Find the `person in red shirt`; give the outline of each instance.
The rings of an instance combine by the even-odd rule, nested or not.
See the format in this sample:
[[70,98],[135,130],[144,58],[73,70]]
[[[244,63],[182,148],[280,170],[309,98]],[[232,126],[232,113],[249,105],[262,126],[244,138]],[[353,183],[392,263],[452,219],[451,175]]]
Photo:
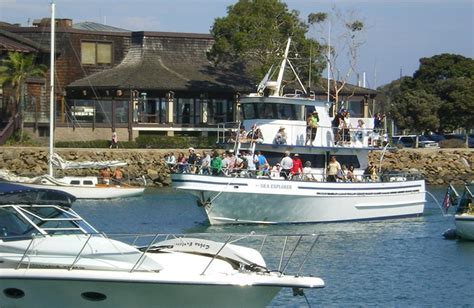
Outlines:
[[295,153],[293,156],[292,161],[293,159],[293,166],[291,169],[292,178],[296,177],[294,176],[298,176],[302,173],[303,167],[303,165],[298,153]]

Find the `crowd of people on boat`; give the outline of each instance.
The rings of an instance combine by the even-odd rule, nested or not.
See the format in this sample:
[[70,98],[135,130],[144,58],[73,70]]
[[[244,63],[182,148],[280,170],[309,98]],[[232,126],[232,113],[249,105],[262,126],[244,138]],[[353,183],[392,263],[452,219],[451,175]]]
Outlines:
[[[241,151],[236,154],[233,150],[228,150],[221,153],[217,150],[209,151],[205,150],[197,154],[195,148],[189,147],[187,157],[184,152],[179,152],[177,158],[172,152],[165,154],[165,161],[173,173],[188,173],[221,176],[236,176],[279,179],[313,181],[317,181],[318,177],[312,168],[310,161],[302,162],[298,153],[291,154],[288,150],[285,152],[281,160],[272,166],[269,163],[264,154],[260,151],[253,153],[250,151]],[[337,161],[336,156],[331,156],[329,163],[327,164],[325,181],[330,182],[355,182],[363,180],[354,174],[354,165],[348,167],[342,165]],[[364,173],[364,180],[377,181],[377,173],[375,165],[371,162]]]

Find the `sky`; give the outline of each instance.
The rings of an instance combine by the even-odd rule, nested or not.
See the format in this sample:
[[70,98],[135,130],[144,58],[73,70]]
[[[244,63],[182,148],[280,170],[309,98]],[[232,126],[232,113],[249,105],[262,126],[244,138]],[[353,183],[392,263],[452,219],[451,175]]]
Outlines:
[[[333,7],[344,12],[354,11],[359,19],[363,19],[366,29],[363,35],[364,43],[360,49],[356,69],[360,77],[365,73],[367,87],[374,88],[391,82],[401,76],[412,76],[419,66],[419,59],[445,53],[457,54],[474,58],[474,0],[286,0],[285,2],[290,10],[297,10],[301,19],[305,21],[310,12],[330,12]],[[97,22],[134,31],[151,31],[208,33],[216,18],[227,16],[227,8],[238,0],[56,0],[56,18],[71,18],[74,23],[85,21]],[[0,21],[20,24],[26,26],[33,21],[50,15],[49,0],[0,0]],[[318,33],[313,29],[309,34],[317,38]],[[355,74],[349,82],[356,83]],[[341,68],[342,74],[348,70]]]

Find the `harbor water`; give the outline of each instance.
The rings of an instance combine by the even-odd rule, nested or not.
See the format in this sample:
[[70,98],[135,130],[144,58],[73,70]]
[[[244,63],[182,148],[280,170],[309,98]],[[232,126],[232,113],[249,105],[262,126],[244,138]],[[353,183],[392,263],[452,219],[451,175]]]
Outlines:
[[[260,226],[237,225],[233,226],[210,226],[203,211],[189,195],[166,188],[149,190],[143,197],[100,201],[78,200],[73,208],[101,232],[110,233],[201,233],[222,234],[226,233],[287,234],[316,234],[320,236],[310,256],[303,268],[303,274],[318,276],[325,280],[326,288],[305,291],[306,300],[303,296],[293,296],[292,290],[282,290],[270,306],[301,307],[307,306],[316,307],[409,307],[429,306],[434,307],[474,307],[473,287],[474,271],[474,242],[455,240],[445,240],[442,235],[444,231],[454,227],[453,215],[444,216],[437,203],[428,194],[424,215],[416,218],[342,223]],[[438,201],[442,200],[445,190],[441,187],[427,187]]]

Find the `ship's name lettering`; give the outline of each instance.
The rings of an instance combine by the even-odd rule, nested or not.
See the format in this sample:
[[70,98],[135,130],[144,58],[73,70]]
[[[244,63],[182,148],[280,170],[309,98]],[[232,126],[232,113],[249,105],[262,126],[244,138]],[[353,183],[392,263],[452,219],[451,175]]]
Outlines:
[[187,241],[185,242],[179,242],[174,244],[175,246],[182,247],[198,247],[202,249],[209,249],[210,247],[209,245],[204,243],[199,242],[195,242]]
[[261,188],[270,189],[291,189],[292,187],[291,185],[285,184],[273,184],[263,183],[261,184],[257,184],[257,187]]

